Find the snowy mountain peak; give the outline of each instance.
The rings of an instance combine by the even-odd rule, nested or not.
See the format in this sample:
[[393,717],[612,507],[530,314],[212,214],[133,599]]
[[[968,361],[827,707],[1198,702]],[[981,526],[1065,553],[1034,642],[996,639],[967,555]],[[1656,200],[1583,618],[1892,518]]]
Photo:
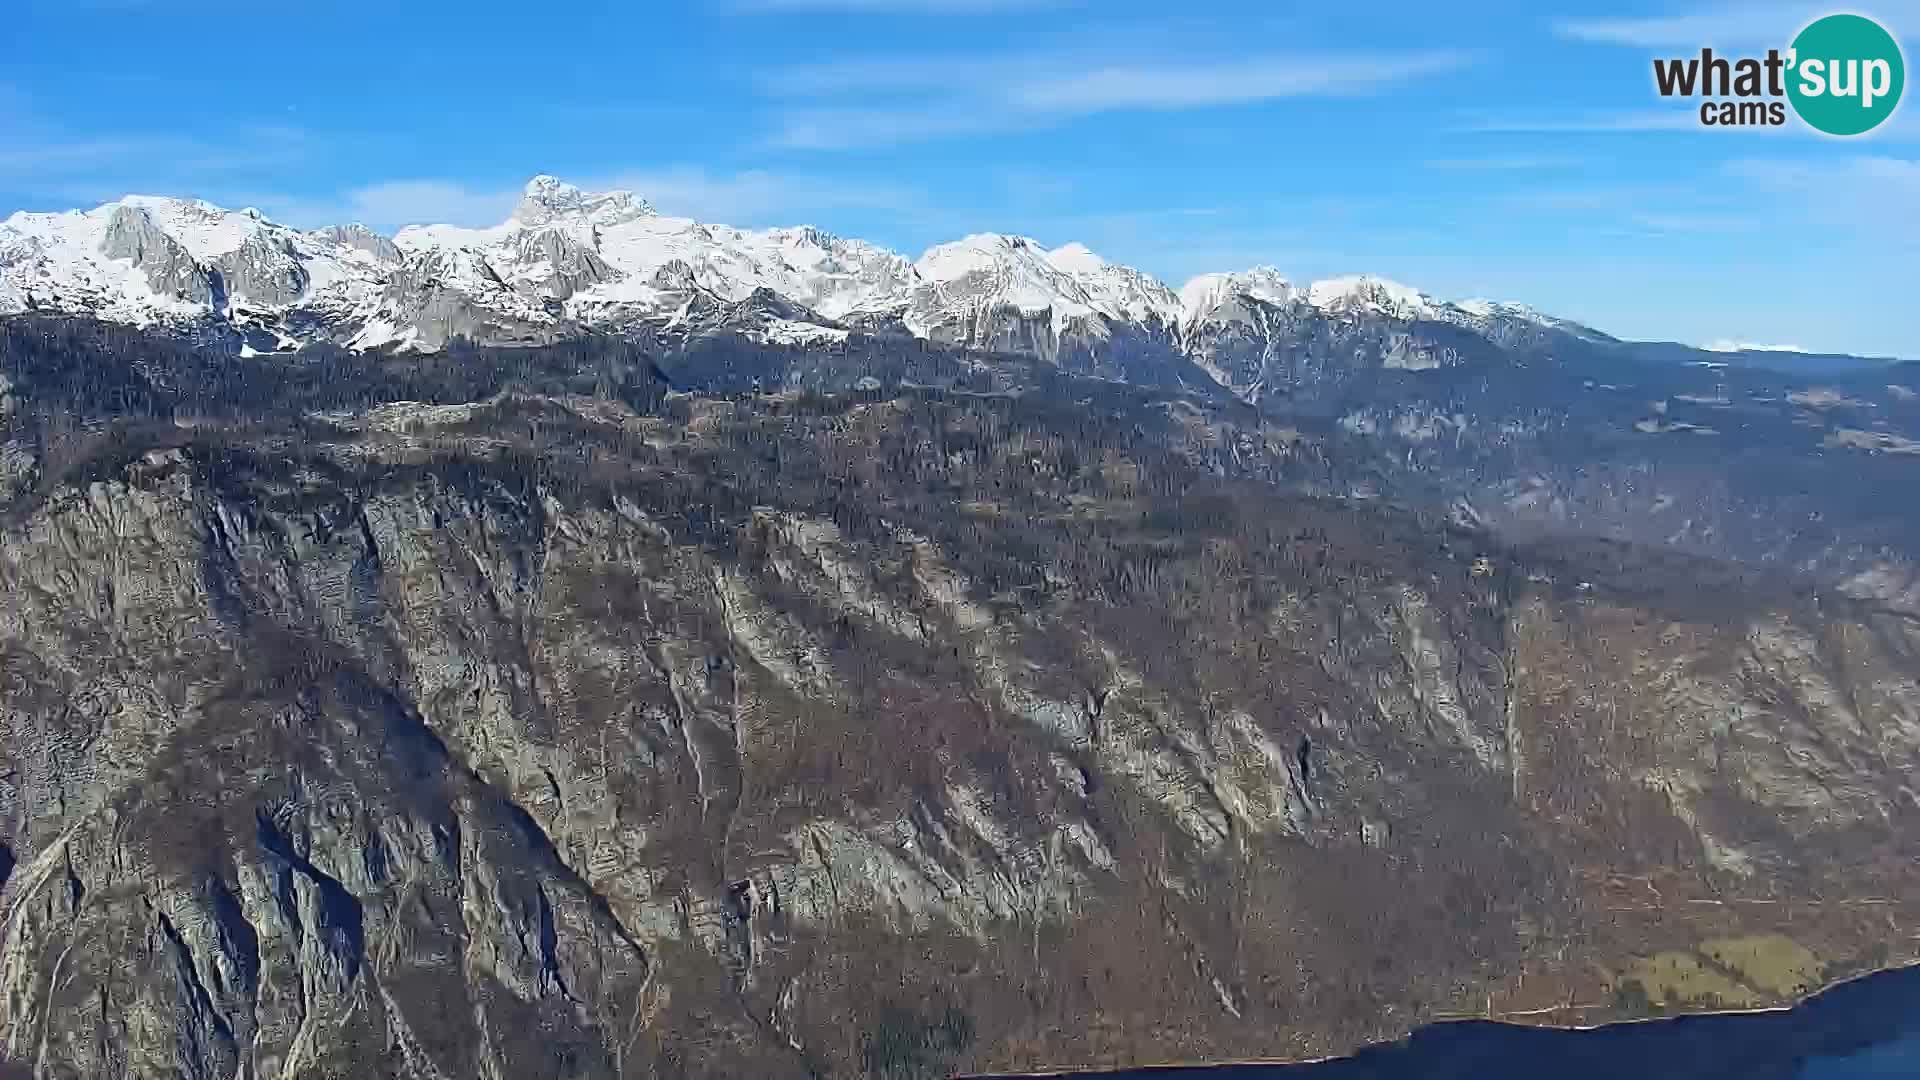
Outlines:
[[803,225],[768,230],[766,235],[794,247],[810,247],[828,251],[840,250],[851,244],[860,244],[860,241],[848,241],[827,231],[811,226]]
[[1295,298],[1296,292],[1290,281],[1274,267],[1260,266],[1245,271],[1201,274],[1191,279],[1180,289],[1179,298],[1182,322],[1190,324],[1205,317],[1225,303],[1240,296],[1275,305],[1285,305]]
[[110,219],[131,212],[143,213],[163,232],[196,258],[206,260],[240,249],[252,237],[263,229],[282,230],[280,226],[265,220],[256,209],[229,210],[201,200],[144,195],[129,195],[119,201],[101,206],[95,213],[106,212]]
[[1308,303],[1320,310],[1333,313],[1360,311],[1376,312],[1399,318],[1415,318],[1430,315],[1436,306],[1429,297],[1414,288],[1388,279],[1364,274],[1342,276],[1315,281],[1308,286],[1307,295]]
[[1026,260],[1045,265],[1045,248],[1029,238],[993,233],[976,233],[928,248],[914,264],[922,275],[931,279],[942,280],[960,276],[977,270],[990,269],[1009,260]]
[[1180,299],[1166,284],[1134,268],[1110,262],[1075,241],[1045,254],[1049,264],[1073,278],[1081,287],[1094,307],[1109,317],[1144,324],[1156,322],[1171,326],[1179,317]]
[[1104,259],[1079,242],[1072,242],[1046,253],[1047,261],[1061,271],[1071,274],[1093,274],[1107,269],[1110,264]]
[[1603,339],[1607,336],[1580,323],[1550,315],[1528,305],[1510,302],[1473,298],[1451,305],[1458,310],[1482,321],[1502,319],[1555,329],[1590,340]]
[[930,248],[911,267],[917,283],[910,301],[909,325],[932,325],[949,315],[1009,308],[1029,316],[1050,312],[1055,319],[1084,317],[1094,312],[1093,301],[1080,281],[1051,262],[1045,247],[1030,238],[982,232]]
[[1044,258],[1044,248],[1025,238],[981,232],[928,248],[912,266],[920,280],[930,283],[948,283],[976,274],[1013,273],[1044,278],[1060,275]]
[[524,187],[522,197],[511,219],[528,226],[543,226],[562,219],[578,219],[593,225],[608,225],[655,213],[652,206],[629,191],[588,192],[550,175],[540,174],[530,179]]
[[320,241],[360,251],[378,262],[399,262],[402,257],[400,250],[389,238],[376,232],[362,224],[356,222],[343,225],[328,226],[312,231],[311,235]]

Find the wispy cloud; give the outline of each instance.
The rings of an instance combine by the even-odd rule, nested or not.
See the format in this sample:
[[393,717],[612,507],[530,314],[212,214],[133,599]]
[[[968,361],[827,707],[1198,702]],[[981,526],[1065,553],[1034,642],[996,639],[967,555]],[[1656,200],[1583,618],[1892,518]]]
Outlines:
[[[1263,55],[1230,60],[1104,59],[1077,53],[891,58],[787,69],[763,76],[762,88],[775,97],[805,102],[782,109],[772,143],[783,148],[835,149],[1037,128],[1095,114],[1124,111],[1168,111],[1248,104],[1298,97],[1359,95],[1466,67],[1475,57],[1467,52],[1435,50],[1405,53]],[[874,106],[863,103],[882,93],[906,99],[902,104]]]
[[353,222],[379,229],[389,229],[408,224],[431,222],[473,227],[497,224],[510,214],[520,195],[519,189],[478,187],[447,180],[405,179],[384,181],[350,189],[330,199],[316,199],[263,196],[240,200],[257,204],[270,215],[303,228]]
[[1920,160],[1881,155],[1861,155],[1846,158],[1817,160],[1744,158],[1731,161],[1722,170],[1728,178],[1745,183],[1750,190],[1775,197],[1776,220],[1800,221],[1811,229],[1843,229],[1870,240],[1884,252],[1888,244],[1910,247],[1920,243]]
[[1504,220],[1536,221],[1566,235],[1636,238],[1705,235],[1727,236],[1757,232],[1773,219],[1751,213],[1750,198],[1736,185],[1725,183],[1706,185],[1672,182],[1557,184],[1543,178],[1540,182],[1487,194],[1482,210]]
[[[1566,115],[1498,115],[1470,117],[1451,129],[1462,133],[1559,134],[1622,134],[1672,132],[1691,133],[1701,138],[1740,139],[1813,138],[1825,141],[1831,138],[1802,122],[1789,107],[1786,123],[1780,126],[1702,126],[1696,107],[1574,113]],[[1920,110],[1902,109],[1863,139],[1906,142],[1920,137]]]
[[1611,17],[1560,19],[1553,24],[1555,34],[1563,38],[1591,43],[1653,49],[1660,48],[1697,49],[1703,46],[1728,46],[1762,43],[1783,46],[1805,21],[1797,8],[1790,9],[1777,5],[1759,4],[1748,7],[1649,17]]
[[1727,213],[1635,211],[1627,214],[1627,222],[1640,229],[1654,234],[1724,234],[1750,232],[1759,225],[1751,217]]
[[[1647,49],[1697,49],[1703,47],[1785,47],[1802,26],[1836,9],[1831,4],[1761,2],[1703,8],[1681,13],[1646,17],[1609,16],[1556,19],[1552,26],[1557,35],[1570,40]],[[1863,13],[1897,20],[1920,11],[1920,0],[1876,0]]]
[[1898,201],[1889,207],[1881,207],[1891,214],[1910,215],[1920,204],[1920,161],[1889,156],[1864,155],[1833,161],[1782,160],[1747,158],[1729,162],[1725,169],[1729,174],[1756,182],[1775,190],[1809,191],[1843,185],[1851,189],[1865,186]]
[[837,150],[935,140],[950,137],[1017,131],[1040,125],[1046,119],[1038,115],[1020,115],[1008,110],[986,110],[953,103],[937,102],[920,105],[883,108],[845,107],[813,107],[784,110],[779,116],[777,131],[766,141],[774,148],[801,150]]
[[1703,130],[1696,112],[1689,110],[1662,109],[1658,110],[1631,110],[1571,115],[1502,115],[1475,117],[1462,123],[1455,129],[1464,132],[1491,133],[1528,133],[1551,134],[1686,131],[1699,133]]
[[1700,236],[1762,238],[1769,235],[1804,235],[1809,245],[1833,250],[1860,238],[1870,240],[1884,251],[1920,243],[1920,160],[1880,155],[1863,155],[1837,159],[1747,157],[1732,159],[1706,175],[1705,181],[1557,186],[1546,184],[1491,195],[1489,205],[1503,213],[1552,222],[1557,229],[1601,230],[1619,236]]
[[1177,109],[1264,101],[1301,96],[1329,96],[1364,92],[1458,69],[1471,60],[1464,52],[1435,51],[1392,55],[1313,56],[1272,56],[1222,62],[1137,65],[1117,64],[1086,71],[1042,76],[1007,88],[1006,99],[1021,108],[1077,114],[1122,109]]
[[134,134],[75,137],[56,134],[0,135],[0,172],[52,181],[84,174],[162,170],[166,176],[179,177],[249,168],[267,168],[293,165],[311,156],[312,141],[300,131],[282,128],[236,128],[220,141],[165,134]]
[[239,175],[289,169],[311,160],[319,150],[319,140],[300,128],[271,124],[234,124],[216,138],[173,132],[75,131],[41,112],[25,93],[0,84],[0,197],[53,198],[78,202],[117,197],[132,191],[175,192]]

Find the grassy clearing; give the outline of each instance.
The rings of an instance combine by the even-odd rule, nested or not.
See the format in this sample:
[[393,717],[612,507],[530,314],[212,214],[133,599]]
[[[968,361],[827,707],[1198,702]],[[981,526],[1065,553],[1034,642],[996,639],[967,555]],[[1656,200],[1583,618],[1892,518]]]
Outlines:
[[1764,1003],[1756,992],[1706,963],[1694,952],[1668,951],[1638,960],[1625,977],[1644,987],[1647,996],[1653,1003],[1731,1008],[1755,1008]]
[[1720,966],[1734,972],[1742,982],[1782,997],[1794,997],[1812,990],[1818,980],[1822,965],[1813,952],[1780,933],[1710,940],[1702,945],[1699,952]]

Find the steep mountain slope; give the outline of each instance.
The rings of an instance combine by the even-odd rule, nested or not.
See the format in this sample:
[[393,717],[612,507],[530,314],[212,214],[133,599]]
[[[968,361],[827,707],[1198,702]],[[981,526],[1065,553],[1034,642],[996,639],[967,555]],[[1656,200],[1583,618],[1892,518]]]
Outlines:
[[[94,325],[28,319],[2,327],[0,581],[15,601],[0,617],[1,1058],[58,1076],[879,1076],[1335,1052],[1440,1016],[1489,1013],[1560,1023],[1787,1000],[1846,972],[1913,958],[1920,903],[1912,775],[1920,764],[1920,626],[1911,615],[1749,567],[1602,541],[1531,546],[1368,499],[1289,494],[1295,469],[1328,487],[1395,481],[1401,443],[1368,453],[1356,424],[1289,426],[1235,401],[1075,378],[1048,364],[850,337],[833,358],[718,333],[666,344],[625,337],[528,350],[239,359]],[[734,394],[735,377],[789,382],[797,392]],[[851,365],[873,384],[821,396]],[[1384,384],[1436,373],[1374,370]]]

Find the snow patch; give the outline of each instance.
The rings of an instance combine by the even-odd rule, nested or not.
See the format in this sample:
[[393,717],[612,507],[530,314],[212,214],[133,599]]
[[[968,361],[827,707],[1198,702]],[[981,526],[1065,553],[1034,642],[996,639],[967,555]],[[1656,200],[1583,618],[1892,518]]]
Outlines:
[[1722,353],[1753,352],[1779,352],[1808,353],[1807,349],[1799,345],[1791,344],[1770,344],[1746,342],[1730,339],[1718,339],[1700,346],[1707,351]]

